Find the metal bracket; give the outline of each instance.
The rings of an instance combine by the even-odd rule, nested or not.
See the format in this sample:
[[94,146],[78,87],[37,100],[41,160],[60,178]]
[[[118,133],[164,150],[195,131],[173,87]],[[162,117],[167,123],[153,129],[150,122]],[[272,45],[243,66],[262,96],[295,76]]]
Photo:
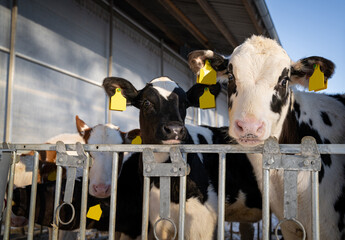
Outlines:
[[171,163],[156,163],[155,160],[153,151],[151,149],[147,148],[143,150],[143,163],[144,169],[143,173],[145,177],[160,177],[160,218],[155,222],[153,232],[156,239],[158,239],[156,232],[156,228],[158,223],[162,221],[167,221],[173,226],[174,230],[174,237],[171,239],[175,239],[177,232],[177,228],[175,224],[170,217],[170,211],[171,177],[178,177],[187,176],[190,171],[188,164],[184,161],[181,153],[179,147],[170,147],[170,155]]
[[[277,224],[276,231],[276,238],[277,236],[277,229],[284,221],[295,221],[302,229],[304,240],[306,235],[304,226],[297,220],[298,207],[297,194],[297,185],[298,171],[307,171],[316,172],[321,170],[321,158],[315,139],[312,137],[307,136],[302,139],[301,148],[301,154],[297,155],[291,155],[281,154],[278,142],[276,138],[272,137],[265,141],[263,151],[263,167],[264,171],[275,169],[284,170],[284,219]],[[268,185],[263,187],[269,187]]]
[[[88,159],[86,154],[81,143],[80,142],[76,143],[76,149],[78,156],[72,156],[67,154],[66,147],[64,143],[59,140],[56,144],[57,160],[55,165],[66,167],[67,169],[67,177],[63,202],[64,203],[60,204],[56,210],[56,216],[58,220],[61,224],[66,225],[72,222],[74,218],[75,214],[75,210],[72,204],[73,195],[76,177],[76,171],[78,167],[84,167],[87,160]],[[60,219],[60,215],[59,213],[61,209],[64,205],[69,205],[72,210],[72,215],[70,221],[64,222]]]

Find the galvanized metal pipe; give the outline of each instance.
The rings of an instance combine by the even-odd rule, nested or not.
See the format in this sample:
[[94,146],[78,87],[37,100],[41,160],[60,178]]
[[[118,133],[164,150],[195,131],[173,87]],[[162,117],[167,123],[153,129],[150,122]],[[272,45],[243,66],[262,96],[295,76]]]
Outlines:
[[29,219],[28,232],[28,240],[33,240],[34,236],[35,215],[36,202],[37,188],[38,173],[39,159],[39,155],[37,151],[35,151],[34,154],[34,166],[32,176],[32,183],[31,187],[30,204]]
[[85,238],[86,218],[87,203],[88,189],[88,184],[89,172],[89,168],[90,158],[88,153],[86,153],[87,158],[85,164],[84,162],[83,172],[82,189],[81,204],[80,223],[80,239],[87,239]]
[[312,184],[312,229],[313,235],[312,239],[315,240],[319,240],[320,238],[320,231],[319,212],[319,176],[317,171],[316,171],[311,172]]
[[117,197],[117,193],[118,173],[118,160],[119,156],[117,152],[114,152],[113,155],[112,173],[111,190],[110,209],[109,229],[109,239],[111,240],[115,239],[115,235],[116,217],[116,211]]
[[143,240],[149,239],[148,238],[148,232],[149,214],[149,204],[150,186],[150,178],[144,176],[143,197],[142,217],[142,230],[141,236]]
[[270,231],[270,223],[269,225],[270,211],[269,197],[270,191],[269,187],[270,179],[270,170],[266,169],[263,169],[263,180],[262,185],[263,193],[262,198],[263,196],[262,203],[263,204],[262,211],[263,216],[262,221],[262,228],[263,240],[267,240],[269,239]]
[[[60,197],[62,178],[62,166],[57,166],[56,182],[55,189],[54,209],[53,225],[53,229],[52,240],[57,240],[58,238],[58,227],[59,223],[56,220],[56,209],[58,208],[60,201]],[[60,159],[56,159],[57,162]]]
[[218,235],[217,239],[219,240],[223,240],[224,238],[224,232],[225,224],[224,226],[225,216],[225,189],[226,169],[226,155],[224,152],[220,152],[222,153],[219,153],[219,170],[218,197]]
[[[6,217],[5,222],[5,226],[3,238],[4,240],[8,240],[9,239],[10,227],[11,216],[12,204],[13,195],[14,179],[15,169],[16,159],[17,155],[16,152],[12,152],[12,162],[10,166],[9,181],[8,185],[7,202]],[[5,161],[5,159],[2,159],[2,161]]]
[[[184,240],[185,220],[186,202],[186,192],[187,176],[184,176],[180,177],[180,184],[179,188],[180,192],[179,197],[179,220],[178,239],[180,240]],[[187,161],[188,154],[187,153],[183,153],[183,160],[186,161]]]
[[[108,64],[108,77],[112,76],[112,72],[113,54],[113,48],[112,44],[113,38],[113,0],[110,0],[109,2],[110,6],[109,11],[110,11],[109,28],[109,48],[108,53],[109,51]],[[111,120],[111,112],[109,109],[109,98],[105,93],[105,105],[106,103],[105,110],[106,118],[104,119],[107,119],[110,124]]]
[[10,143],[11,139],[11,123],[12,101],[12,90],[14,77],[15,61],[15,51],[16,29],[17,17],[18,11],[17,0],[13,0],[12,10],[11,15],[11,30],[10,49],[9,68],[7,86],[6,112],[5,125],[5,141]]

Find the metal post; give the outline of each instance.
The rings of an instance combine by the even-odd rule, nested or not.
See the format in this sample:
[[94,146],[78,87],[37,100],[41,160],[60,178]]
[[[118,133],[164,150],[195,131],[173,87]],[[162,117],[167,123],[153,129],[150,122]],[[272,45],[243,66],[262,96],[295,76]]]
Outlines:
[[12,10],[11,17],[11,31],[10,48],[9,69],[8,75],[7,92],[6,116],[5,125],[5,141],[10,143],[11,139],[11,121],[12,99],[12,91],[14,75],[15,61],[15,49],[16,29],[17,15],[18,11],[17,0],[13,0]]
[[[108,68],[108,77],[112,76],[112,71],[113,53],[112,47],[113,35],[113,0],[110,0],[109,3],[110,11],[109,30],[109,49]],[[111,120],[111,112],[108,107],[109,103],[109,99],[107,95],[106,96],[106,118],[110,124]]]
[[[10,171],[8,188],[7,199],[7,207],[6,211],[5,228],[3,238],[4,240],[8,240],[9,239],[10,227],[11,214],[12,206],[10,203],[12,203],[13,195],[14,177],[15,171],[15,167],[16,159],[17,155],[16,152],[12,152],[12,161]],[[4,157],[1,161],[5,161]]]
[[83,175],[82,186],[81,206],[80,223],[80,239],[85,239],[86,219],[87,200],[88,192],[88,186],[89,170],[90,158],[88,153],[86,153],[86,157],[87,156],[85,163],[84,161]]
[[[178,236],[179,240],[183,240],[184,239],[185,219],[186,198],[186,190],[187,176],[181,176],[180,179],[180,184],[179,189],[180,187],[179,204],[179,225]],[[183,153],[183,159],[186,163],[187,159],[187,153]]]
[[112,174],[111,191],[110,210],[109,229],[109,239],[111,240],[115,239],[115,234],[116,214],[117,194],[118,173],[118,153],[114,151],[113,155]]
[[226,164],[226,154],[223,152],[219,154],[219,177],[218,196],[218,240],[223,240],[224,238],[224,233],[225,207],[225,192]]
[[[53,228],[53,233],[52,240],[57,240],[58,238],[58,224],[56,221],[56,209],[58,208],[60,201],[60,197],[62,178],[62,168],[61,166],[57,166],[56,183],[55,191],[54,208]],[[59,159],[56,159],[56,161],[59,161]]]
[[263,240],[268,240],[269,238],[270,232],[269,219],[270,211],[269,196],[270,192],[269,188],[270,178],[270,170],[268,169],[263,169],[263,187],[262,185],[263,193],[263,200],[262,198],[263,204],[262,210],[263,210],[262,226],[263,236]]
[[318,240],[320,239],[319,210],[319,176],[317,171],[313,171],[311,172],[312,184],[312,220],[313,225],[312,223],[313,240]]
[[34,165],[32,177],[31,193],[30,200],[30,209],[29,216],[28,235],[28,240],[33,240],[34,235],[33,234],[35,222],[35,211],[36,203],[37,187],[38,173],[39,159],[39,155],[37,151],[35,151],[34,154]]
[[141,236],[143,240],[147,240],[148,238],[148,233],[147,235],[148,230],[149,214],[149,202],[150,184],[150,178],[144,176],[144,180],[143,195],[143,199],[142,218],[142,231]]

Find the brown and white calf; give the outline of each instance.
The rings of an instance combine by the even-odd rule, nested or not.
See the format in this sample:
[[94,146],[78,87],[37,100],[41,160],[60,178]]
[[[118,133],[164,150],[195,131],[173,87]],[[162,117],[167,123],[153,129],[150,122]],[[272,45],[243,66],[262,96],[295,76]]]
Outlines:
[[[157,78],[148,83],[143,89],[138,90],[128,81],[121,78],[111,77],[104,80],[103,85],[109,97],[115,94],[115,88],[121,88],[121,92],[130,105],[137,107],[140,111],[139,117],[141,134],[144,144],[197,144],[228,143],[227,129],[221,128],[212,128],[197,126],[185,125],[186,109],[191,106],[199,107],[198,99],[203,94],[205,86],[201,84],[193,86],[187,93],[174,81],[166,77]],[[191,170],[187,178],[186,217],[185,226],[185,239],[212,239],[217,224],[218,162],[219,158],[217,154],[201,154],[189,153],[187,159]],[[257,221],[261,211],[261,196],[250,163],[243,153],[234,162],[231,156],[227,154],[227,183],[226,187],[227,221]],[[118,198],[128,195],[142,196],[142,177],[141,156],[137,153],[124,161],[123,168],[127,171],[122,170],[119,179]],[[150,221],[152,225],[159,219],[159,179],[152,179],[150,195]],[[171,217],[174,222],[178,223],[179,185],[179,180],[173,177],[171,192]],[[132,239],[140,234],[142,200],[137,197],[132,202],[131,210],[127,222],[137,218],[137,235],[131,235]],[[160,239],[171,239],[173,235],[173,227],[169,224],[158,224],[156,229]],[[157,162],[163,162],[170,161],[168,153],[154,153]],[[220,89],[218,84],[209,87],[211,92],[215,95],[219,94]],[[244,216],[244,213],[251,213],[251,216]],[[133,192],[125,191],[132,188]],[[123,205],[120,210],[127,208]],[[123,193],[120,189],[121,185],[123,189]],[[125,218],[120,222],[126,222]]]
[[[319,144],[340,143],[345,143],[345,116],[344,95],[331,95],[292,90],[290,86],[297,85],[307,87],[314,69],[313,64],[319,64],[326,81],[334,72],[334,63],[322,57],[309,57],[293,62],[282,47],[276,41],[260,36],[253,36],[237,47],[228,59],[209,50],[194,51],[189,56],[189,63],[192,70],[197,74],[207,58],[217,71],[218,77],[228,79],[228,102],[230,126],[228,134],[240,144],[245,146],[262,144],[264,140],[271,136],[277,137],[280,143],[299,144],[303,136],[313,136]],[[322,155],[322,167],[319,173],[320,193],[320,225],[321,239],[332,239],[336,240],[345,238],[344,226],[345,222],[345,158],[341,155]],[[308,240],[312,238],[311,227],[311,185],[310,174],[306,172],[299,172],[298,177],[298,219],[306,228]],[[272,210],[279,219],[283,220],[283,176],[281,171],[271,171],[271,181],[270,202]],[[281,225],[284,239],[297,239],[301,238],[301,232],[296,225],[290,222]],[[248,155],[254,170],[261,189],[262,186],[262,154]]]

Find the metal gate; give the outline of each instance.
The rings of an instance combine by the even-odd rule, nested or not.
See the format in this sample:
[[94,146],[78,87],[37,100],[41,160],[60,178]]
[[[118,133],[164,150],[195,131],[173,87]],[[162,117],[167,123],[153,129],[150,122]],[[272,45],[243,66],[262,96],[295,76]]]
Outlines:
[[[57,168],[56,188],[54,207],[53,239],[57,239],[58,223],[62,221],[59,217],[59,211],[63,205],[69,205],[73,209],[71,202],[73,192],[76,168],[83,168],[82,198],[80,224],[80,238],[85,240],[86,207],[90,158],[88,152],[113,152],[113,165],[110,206],[109,231],[109,239],[115,239],[116,199],[119,152],[143,152],[144,193],[142,225],[142,239],[147,239],[149,205],[150,176],[160,177],[160,183],[166,186],[161,188],[160,218],[169,221],[170,188],[170,176],[180,177],[180,193],[178,239],[184,240],[184,232],[185,203],[186,193],[186,177],[189,171],[186,161],[187,153],[219,153],[218,228],[217,239],[224,239],[225,193],[225,177],[226,153],[258,153],[263,155],[263,239],[270,240],[269,225],[269,185],[270,169],[284,169],[284,220],[279,223],[277,227],[284,221],[294,221],[302,227],[305,236],[304,228],[296,217],[297,209],[297,175],[299,171],[310,171],[312,179],[312,227],[314,240],[320,239],[319,233],[318,172],[321,168],[321,161],[320,154],[345,154],[345,145],[335,144],[327,144],[317,145],[314,139],[310,137],[305,137],[301,144],[279,145],[276,139],[270,138],[262,145],[255,147],[245,147],[238,145],[142,145],[109,145],[105,144],[99,145],[93,144],[64,144],[60,141],[56,144],[11,144],[3,143],[0,151],[1,155],[0,166],[1,176],[5,176],[9,169],[7,201],[11,202],[12,198],[14,171],[18,152],[31,150],[35,151],[34,162],[33,182],[31,191],[28,239],[33,239],[35,209],[37,185],[37,175],[39,159],[37,151],[51,150],[57,152],[56,164]],[[67,183],[63,203],[59,204],[62,174],[62,166],[71,169],[67,177]],[[155,163],[153,152],[170,152],[172,163]],[[9,239],[10,217],[11,207],[8,207],[5,216],[5,226],[4,239]],[[2,199],[6,188],[6,177],[1,177],[0,181],[1,187],[0,192]],[[77,151],[78,156],[69,156],[66,151]],[[4,202],[0,201],[0,210]],[[177,230],[176,223],[172,223]]]

